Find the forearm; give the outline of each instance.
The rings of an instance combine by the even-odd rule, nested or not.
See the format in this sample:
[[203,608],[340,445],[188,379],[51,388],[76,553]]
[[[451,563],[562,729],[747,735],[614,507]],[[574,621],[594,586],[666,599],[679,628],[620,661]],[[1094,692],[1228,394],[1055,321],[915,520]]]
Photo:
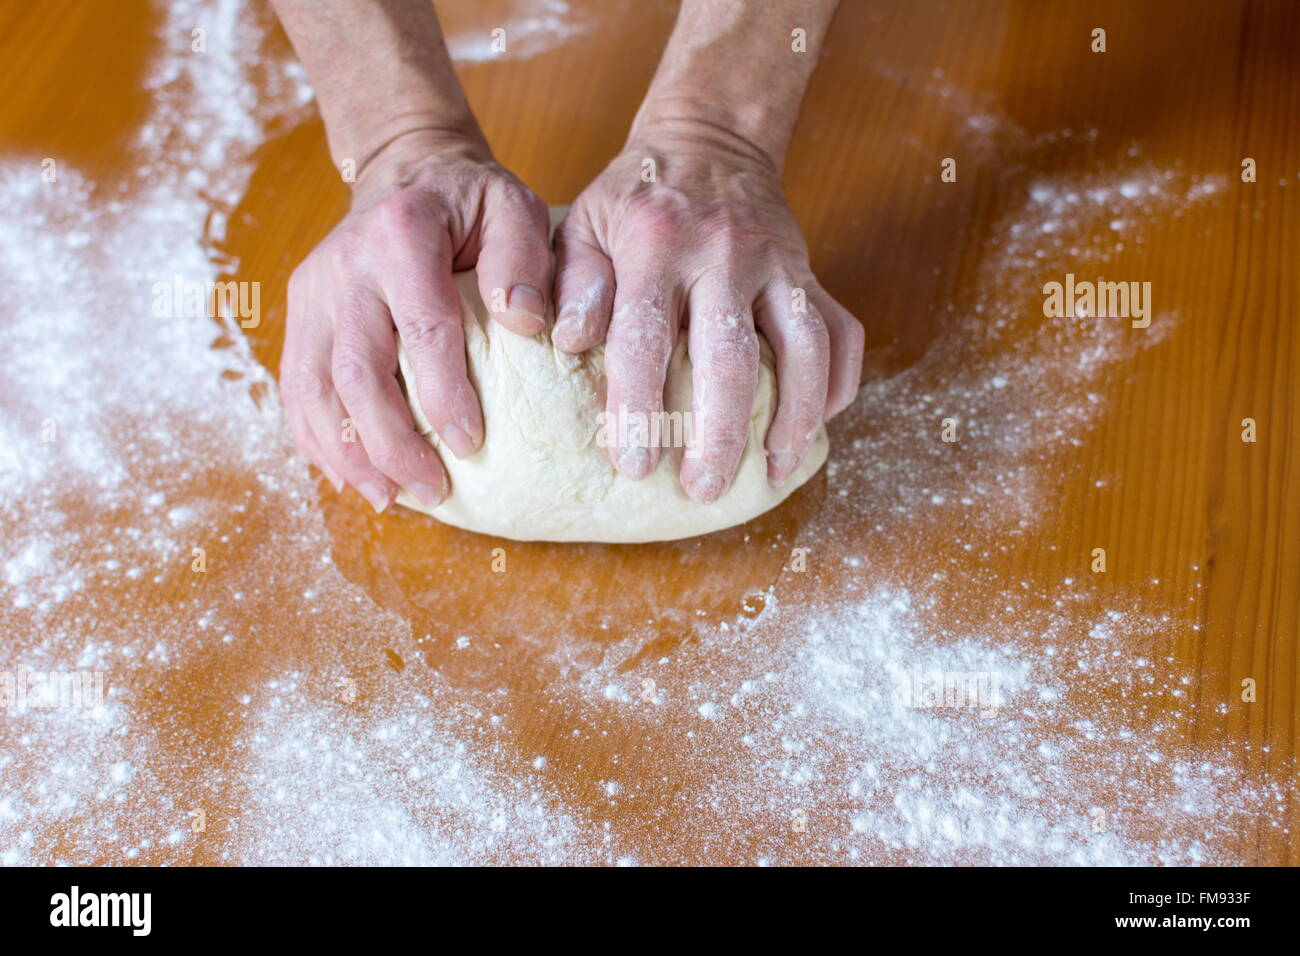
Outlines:
[[[780,170],[796,122],[804,91],[817,65],[826,31],[839,0],[685,0],[660,66],[634,122],[630,138],[634,140],[653,129],[670,137],[675,130],[716,137],[721,146],[758,153]],[[796,29],[803,30],[803,52],[796,51]]]
[[335,164],[351,160],[359,174],[370,159],[395,140],[415,135],[435,141],[469,141],[486,151],[487,147],[454,72],[431,0],[271,0],[274,7],[315,88]]

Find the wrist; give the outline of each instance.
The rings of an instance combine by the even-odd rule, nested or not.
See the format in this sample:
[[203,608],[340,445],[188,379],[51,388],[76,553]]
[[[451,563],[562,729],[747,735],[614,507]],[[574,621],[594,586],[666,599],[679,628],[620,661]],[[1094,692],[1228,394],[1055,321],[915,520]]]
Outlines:
[[420,170],[434,163],[438,165],[460,163],[486,164],[494,162],[490,148],[476,125],[469,129],[461,127],[447,127],[431,124],[412,126],[392,134],[372,148],[357,164],[355,178],[351,185],[354,206],[367,203],[374,197],[418,178]]
[[751,108],[744,114],[689,94],[660,95],[645,100],[632,125],[624,150],[628,151],[653,147],[660,150],[683,148],[722,152],[767,170],[779,177],[789,140],[761,107]]
[[[344,123],[325,115],[331,155],[337,167],[344,172],[350,170],[354,179],[359,181],[364,171],[385,155],[400,154],[423,146],[449,147],[473,144],[487,151],[487,143],[472,115],[467,112],[415,108],[407,110],[396,110],[384,115],[375,115],[373,108],[369,111],[358,108],[346,111],[348,115],[367,117],[358,122]],[[322,114],[332,113],[322,105]]]
[[699,136],[720,146],[761,158],[780,174],[804,93],[816,67],[827,28],[837,0],[684,0],[675,28],[645,100],[633,124],[631,139],[643,138],[652,130],[658,135],[690,127]]

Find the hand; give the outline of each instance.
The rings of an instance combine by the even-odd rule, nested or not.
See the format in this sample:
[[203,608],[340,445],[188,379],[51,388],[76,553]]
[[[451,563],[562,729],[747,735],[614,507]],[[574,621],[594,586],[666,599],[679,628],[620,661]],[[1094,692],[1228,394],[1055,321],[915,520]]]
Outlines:
[[467,376],[460,296],[451,273],[477,266],[483,301],[493,304],[503,291],[506,310],[494,313],[495,320],[523,335],[542,330],[551,282],[547,206],[494,160],[483,142],[425,130],[398,137],[365,164],[355,185],[352,210],[297,268],[289,281],[287,325],[280,384],[296,444],[339,490],[350,483],[380,512],[405,488],[429,506],[438,504],[450,490],[447,475],[432,447],[418,435],[397,381],[397,334],[408,351],[422,408],[444,443],[460,458],[473,453],[483,441],[483,421],[478,398]]
[[[864,336],[860,324],[821,287],[811,272],[806,245],[783,196],[776,165],[759,149],[740,138],[679,121],[642,125],[623,151],[577,199],[555,237],[557,322],[552,336],[559,349],[576,354],[604,341],[608,415],[661,413],[667,367],[681,327],[686,326],[693,371],[695,456],[684,456],[679,476],[684,489],[696,501],[714,502],[732,482],[747,438],[759,367],[758,329],[764,334],[776,357],[779,405],[765,442],[769,482],[780,483],[796,469],[823,422],[850,404],[859,385]],[[630,478],[643,478],[658,464],[659,448],[631,445],[608,448],[616,469]]]

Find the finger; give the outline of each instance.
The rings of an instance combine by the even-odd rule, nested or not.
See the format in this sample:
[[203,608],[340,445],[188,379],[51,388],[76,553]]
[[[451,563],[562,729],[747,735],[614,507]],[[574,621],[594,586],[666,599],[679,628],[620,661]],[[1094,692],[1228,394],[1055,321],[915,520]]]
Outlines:
[[320,459],[316,462],[327,474],[338,478],[337,488],[345,483],[354,485],[378,512],[391,502],[395,491],[388,479],[371,464],[356,436],[356,429],[335,392],[330,365],[333,339],[331,321],[324,319],[311,322],[294,318],[299,314],[291,307],[281,368],[281,384],[291,425],[303,448],[303,434],[309,434]]
[[662,413],[665,381],[679,326],[680,302],[674,293],[665,293],[659,264],[650,256],[641,256],[618,263],[614,306],[605,346],[605,369],[607,382],[606,415],[613,427],[606,430],[611,439],[606,450],[620,475],[639,480],[652,472],[659,459],[660,449],[650,441],[649,426]]
[[693,373],[693,404],[695,447],[683,459],[680,475],[684,490],[695,500],[706,504],[720,497],[734,477],[747,441],[758,375],[759,353],[757,335],[748,303],[738,297],[729,282],[704,279],[691,290],[689,344]]
[[477,268],[480,293],[494,319],[510,330],[526,335],[535,335],[544,328],[552,273],[549,238],[549,211],[542,201],[519,183],[495,185],[487,196]]
[[291,432],[297,446],[314,466],[321,471],[339,494],[344,490],[346,484],[340,475],[330,466],[305,414],[297,410],[290,412],[286,410]]
[[756,305],[755,322],[772,348],[776,363],[778,407],[765,439],[769,483],[777,484],[784,480],[797,468],[823,423],[827,401],[830,352],[829,334],[820,314],[797,289],[784,283],[764,288]]
[[[296,446],[322,472],[340,494],[346,486],[343,477],[331,463],[309,423],[306,406],[323,392],[333,391],[328,376],[328,344],[332,328],[310,306],[304,288],[307,281],[301,271],[295,271],[288,284],[287,324],[280,366],[279,384],[287,418]],[[327,356],[324,363],[312,363],[313,348],[307,342],[311,339],[320,340],[325,344],[315,352]]]
[[397,487],[370,460],[359,438],[358,429],[335,391],[331,391],[328,396],[313,406],[307,420],[326,457],[341,474],[345,482],[352,485],[369,502],[376,512],[382,512],[396,499]]
[[442,502],[449,484],[444,470],[430,444],[416,432],[413,421],[396,381],[396,344],[389,312],[377,296],[357,289],[345,298],[336,328],[331,367],[335,389],[350,418],[355,422],[358,437],[372,465],[396,486],[406,488],[421,501],[432,506]]
[[[291,347],[290,337],[293,333],[286,330],[286,346],[281,360],[279,385],[285,408],[285,412],[296,447],[315,466],[321,471],[338,492],[342,492],[345,485],[343,478],[331,465],[311,427],[304,406],[312,389],[309,383],[305,387],[296,380],[293,370],[298,364],[294,359],[295,352]],[[324,382],[324,374],[319,378]]]
[[572,354],[582,353],[603,341],[610,322],[614,296],[614,270],[611,262],[600,248],[586,223],[571,213],[556,230],[553,244],[556,256],[555,275],[555,300],[557,304],[557,319],[551,338],[561,351]]
[[818,311],[827,328],[830,347],[830,364],[825,419],[829,419],[849,406],[855,400],[860,385],[864,347],[864,331],[857,319],[830,296],[815,279],[808,284],[808,301]]
[[417,400],[434,430],[458,458],[472,455],[483,441],[483,420],[478,397],[467,375],[461,294],[452,276],[452,251],[445,233],[423,231],[405,247],[406,252],[380,275],[380,283],[411,364]]

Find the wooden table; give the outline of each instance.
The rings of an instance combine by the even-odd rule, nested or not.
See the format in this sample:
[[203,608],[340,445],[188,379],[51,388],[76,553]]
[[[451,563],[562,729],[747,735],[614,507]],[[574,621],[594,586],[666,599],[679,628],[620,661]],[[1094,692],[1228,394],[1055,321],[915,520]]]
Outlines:
[[[407,642],[308,622],[277,601],[242,609],[246,652],[192,659],[160,680],[150,706],[171,731],[157,762],[177,761],[173,787],[205,787],[208,831],[181,851],[158,846],[141,860],[221,864],[241,795],[228,699],[288,665],[326,679],[324,647],[346,642],[364,708],[399,680],[492,699],[498,745],[478,755],[509,774],[543,756],[541,784],[584,822],[586,857],[648,862],[908,862],[927,858],[917,846],[865,842],[849,857],[850,797],[751,807],[725,836],[708,796],[746,766],[697,725],[699,700],[681,685],[694,668],[707,697],[746,625],[768,653],[823,611],[885,589],[924,596],[936,645],[972,635],[1014,641],[1024,659],[1069,661],[1090,656],[1088,622],[1125,609],[1108,666],[1127,674],[1137,657],[1155,662],[1157,681],[1187,673],[1184,696],[1143,695],[1123,680],[1100,681],[1059,721],[1128,727],[1169,752],[1206,756],[1234,767],[1232,789],[1278,788],[1281,802],[1206,838],[1220,861],[1296,864],[1294,773],[1300,609],[1300,509],[1297,505],[1300,374],[1295,197],[1300,193],[1300,9],[1290,2],[940,2],[843,0],[796,132],[784,181],[822,283],[865,323],[871,388],[831,430],[840,463],[761,520],[700,540],[651,546],[522,544],[478,537],[405,512],[374,516],[357,495],[319,487],[335,565],[372,600],[410,625]],[[569,202],[618,149],[675,16],[673,4],[587,2],[570,13],[585,29],[536,56],[462,65],[462,81],[499,159],[552,204]],[[9,5],[0,16],[0,148],[70,156],[90,177],[121,177],[117,145],[147,109],[141,80],[157,15],[147,7],[61,2]],[[220,245],[236,279],[262,281],[264,320],[249,338],[267,368],[279,363],[287,274],[346,210],[346,195],[315,119],[275,132],[258,153],[251,181]],[[1078,275],[1151,282],[1154,317],[1148,330],[1111,315],[1055,324],[1043,317],[1043,283]],[[1145,817],[1129,792],[1098,796],[1134,845],[1205,822]],[[488,29],[509,17],[508,4],[478,3],[444,11],[448,33]],[[150,593],[122,586],[123,605],[165,606],[190,594],[191,582],[175,575]],[[648,679],[667,696],[628,717]],[[1025,430],[1004,433],[994,413],[1017,408]],[[871,758],[867,726],[863,754],[838,749],[830,763]],[[957,442],[941,442],[942,418],[960,418]],[[958,863],[1000,858],[977,848],[951,854]],[[199,684],[211,690],[177,702],[167,690]],[[1000,369],[1010,378],[1006,400],[987,390]],[[972,509],[955,504],[964,487],[983,488]],[[791,570],[795,547],[808,548],[808,573]],[[207,748],[201,767],[180,757],[195,745]],[[1078,370],[1090,347],[1104,353],[1094,369]],[[1092,52],[1094,27],[1106,29],[1106,52]],[[1258,182],[1241,181],[1245,157],[1255,160]],[[1255,420],[1257,441],[1242,441],[1244,418]],[[956,182],[941,177],[944,158],[956,160]],[[507,573],[491,569],[496,548],[506,553]],[[1127,183],[1160,196],[1118,196]],[[1093,571],[1096,548],[1106,550],[1106,572]],[[1079,789],[1108,789],[1085,775]]]

